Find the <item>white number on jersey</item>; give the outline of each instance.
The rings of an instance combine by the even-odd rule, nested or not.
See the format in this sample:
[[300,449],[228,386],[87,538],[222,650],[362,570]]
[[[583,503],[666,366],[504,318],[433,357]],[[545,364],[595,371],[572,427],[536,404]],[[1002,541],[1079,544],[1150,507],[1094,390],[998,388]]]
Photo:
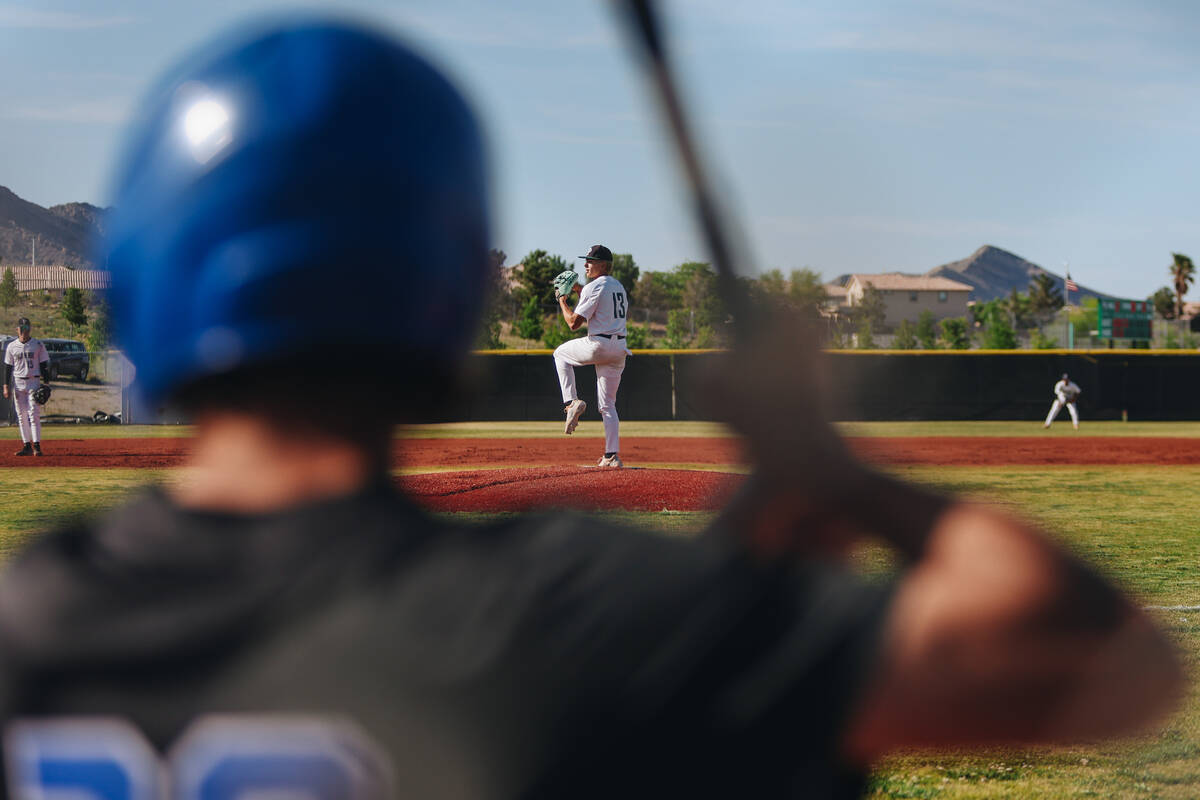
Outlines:
[[612,294],[613,304],[613,317],[622,319],[626,317],[626,312],[625,299],[623,293],[619,292],[615,292]]
[[203,717],[190,726],[165,761],[159,758],[145,737],[129,722],[115,718],[57,718],[20,720],[8,726],[4,737],[9,797],[13,800],[167,800],[235,800],[248,797],[302,797],[317,800],[384,800],[393,794],[392,770],[387,757],[358,726],[343,720],[287,715],[262,716],[216,715]]

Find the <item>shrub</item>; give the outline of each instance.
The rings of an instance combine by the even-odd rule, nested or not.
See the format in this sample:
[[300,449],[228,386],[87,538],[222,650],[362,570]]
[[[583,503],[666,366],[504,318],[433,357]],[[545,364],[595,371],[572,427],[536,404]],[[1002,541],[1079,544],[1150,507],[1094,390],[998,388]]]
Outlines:
[[915,331],[915,335],[922,348],[928,350],[938,349],[937,336],[937,330],[934,316],[931,311],[925,310],[919,315]]
[[1058,343],[1056,339],[1052,339],[1047,336],[1039,329],[1036,329],[1031,336],[1031,345],[1032,349],[1039,350],[1054,349],[1058,347]]
[[95,352],[107,349],[111,340],[111,320],[109,304],[102,302],[97,309],[88,331],[86,344],[89,350]]
[[971,340],[965,317],[944,319],[941,323],[942,339],[950,349],[961,350],[971,349]]
[[584,335],[582,329],[578,331],[572,331],[566,323],[563,316],[559,315],[555,317],[555,322],[550,324],[542,337],[542,342],[545,347],[552,349],[556,348],[563,343],[570,340]]
[[6,312],[10,307],[18,302],[19,298],[18,285],[11,267],[5,267],[2,280],[0,280],[0,304]]
[[537,296],[530,296],[524,306],[516,322],[515,329],[518,336],[525,339],[537,340],[542,338],[544,331],[544,319]]
[[689,333],[689,319],[688,312],[677,309],[669,312],[664,342],[669,349],[681,349],[687,347],[690,338]]
[[913,325],[907,320],[903,320],[899,325],[893,338],[892,348],[900,350],[911,350],[917,348],[918,340]]
[[1014,329],[1005,316],[1001,314],[994,314],[988,324],[984,332],[983,349],[1017,349],[1017,339]]
[[875,349],[876,345],[873,338],[873,325],[870,317],[864,316],[859,323],[856,333],[856,337],[855,347],[860,350]]

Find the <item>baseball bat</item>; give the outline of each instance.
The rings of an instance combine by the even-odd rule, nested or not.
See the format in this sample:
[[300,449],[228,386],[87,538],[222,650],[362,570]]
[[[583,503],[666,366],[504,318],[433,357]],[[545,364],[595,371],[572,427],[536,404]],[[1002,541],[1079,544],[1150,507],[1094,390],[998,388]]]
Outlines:
[[671,66],[653,0],[618,0],[641,53],[646,58],[651,78],[657,92],[658,104],[669,129],[687,181],[697,216],[716,270],[718,290],[734,320],[735,340],[744,337],[746,326],[755,316],[750,313],[748,295],[737,279],[739,272],[731,242],[733,226],[717,202],[699,156],[691,125],[684,110],[676,79]]
[[[717,201],[704,170],[678,88],[652,0],[617,0],[644,58],[658,98],[658,106],[668,126],[689,187],[696,214],[716,269],[718,290],[733,319],[734,348],[737,363],[762,363],[763,355],[756,347],[771,341],[805,333],[788,324],[783,330],[772,330],[777,319],[765,309],[753,309],[746,283],[737,276],[749,274],[748,270],[739,270],[734,258],[746,248],[734,249],[734,234],[740,232],[732,216],[725,213]],[[769,557],[782,554],[795,546],[792,533],[798,508],[811,519],[815,508],[794,503],[795,476],[788,462],[796,450],[816,447],[826,453],[840,453],[841,446],[832,427],[814,426],[814,435],[792,441],[776,430],[751,436],[758,445],[759,470],[752,474],[721,514],[721,523],[712,529],[738,532],[751,549]],[[794,377],[794,396],[801,397],[811,392],[803,367]],[[762,367],[792,374],[801,365],[771,361]],[[815,527],[806,523],[808,550],[832,546],[826,542],[813,540]],[[786,409],[781,417],[790,419],[794,409]]]

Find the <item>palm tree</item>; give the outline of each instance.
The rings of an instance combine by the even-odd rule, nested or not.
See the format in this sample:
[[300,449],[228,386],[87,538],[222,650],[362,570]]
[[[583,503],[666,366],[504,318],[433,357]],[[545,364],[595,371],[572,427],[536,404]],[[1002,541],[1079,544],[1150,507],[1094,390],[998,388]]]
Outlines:
[[1189,287],[1195,279],[1195,267],[1191,258],[1179,253],[1172,253],[1173,259],[1173,264],[1169,266],[1169,272],[1173,279],[1176,296],[1176,319],[1182,317],[1183,297]]

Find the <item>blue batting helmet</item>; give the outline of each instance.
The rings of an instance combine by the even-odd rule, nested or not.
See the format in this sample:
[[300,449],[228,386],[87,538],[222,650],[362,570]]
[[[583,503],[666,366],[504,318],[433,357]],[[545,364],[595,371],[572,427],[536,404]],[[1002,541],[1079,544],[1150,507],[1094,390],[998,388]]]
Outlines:
[[[312,19],[272,25],[232,44],[223,36],[171,73],[143,103],[117,174],[101,259],[113,273],[112,307],[117,339],[136,368],[136,382],[147,399],[162,399],[197,379],[303,355],[345,371],[361,372],[360,351],[376,349],[398,366],[457,368],[469,346],[482,302],[489,247],[488,189],[482,133],[463,97],[437,70],[407,47],[382,34],[340,21]],[[329,340],[331,320],[350,321],[345,341]]]

